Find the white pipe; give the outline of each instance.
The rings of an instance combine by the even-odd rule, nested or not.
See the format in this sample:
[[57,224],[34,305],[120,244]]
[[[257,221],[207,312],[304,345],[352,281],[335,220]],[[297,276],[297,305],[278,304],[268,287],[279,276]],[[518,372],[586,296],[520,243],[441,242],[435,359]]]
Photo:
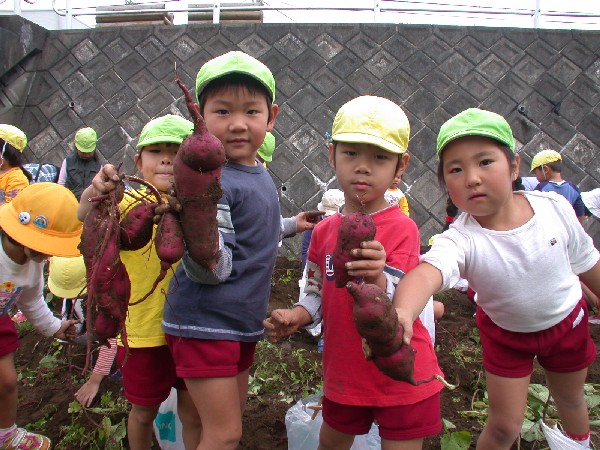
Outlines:
[[541,11],[541,0],[536,0],[536,6],[534,14],[534,28],[539,28],[539,23]]
[[218,24],[220,21],[220,14],[221,6],[220,1],[216,1],[213,8],[213,22],[214,24]]

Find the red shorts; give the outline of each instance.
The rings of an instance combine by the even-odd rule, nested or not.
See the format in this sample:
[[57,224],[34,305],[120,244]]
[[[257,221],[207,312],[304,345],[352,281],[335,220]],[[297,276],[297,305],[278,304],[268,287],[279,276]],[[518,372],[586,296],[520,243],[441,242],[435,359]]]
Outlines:
[[334,429],[340,432],[352,435],[368,434],[374,420],[378,423],[380,435],[382,439],[398,441],[417,439],[438,434],[442,431],[440,392],[415,404],[386,407],[359,406],[339,404],[324,397],[322,404],[323,421]]
[[590,335],[587,304],[583,298],[567,317],[563,321],[547,329],[530,333],[511,332],[497,326],[485,313],[481,308],[477,306],[476,319],[479,330],[483,353],[483,364],[486,371],[499,376],[511,378],[521,378],[532,374],[534,357],[544,369],[554,372],[575,372],[590,366],[596,358],[596,347]]
[[257,342],[246,342],[184,338],[167,334],[166,338],[175,362],[177,376],[181,378],[200,378],[233,377],[250,368],[254,360],[254,354]]
[[19,346],[18,333],[16,327],[9,314],[4,315],[0,316],[0,357],[5,356],[9,354],[14,352]]
[[133,404],[149,407],[159,405],[168,398],[172,387],[177,385],[177,377],[175,371],[175,366],[167,345],[158,347],[140,348],[129,348],[129,353],[125,362],[127,350],[121,346],[117,346],[117,360],[122,376],[125,398]]

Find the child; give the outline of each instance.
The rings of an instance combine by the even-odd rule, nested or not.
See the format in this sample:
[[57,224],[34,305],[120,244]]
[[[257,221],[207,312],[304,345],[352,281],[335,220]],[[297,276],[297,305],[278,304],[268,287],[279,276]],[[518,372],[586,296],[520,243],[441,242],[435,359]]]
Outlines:
[[513,192],[512,182],[518,177],[520,160],[510,126],[502,116],[472,107],[455,116],[442,125],[437,140],[437,150],[439,158],[438,177],[456,206],[463,212],[450,229],[438,236],[421,264],[406,275],[395,291],[394,302],[408,342],[412,332],[412,321],[428,297],[437,291],[449,289],[463,276],[477,293],[476,321],[480,332],[489,402],[488,419],[477,445],[478,449],[509,449],[521,430],[534,356],[544,369],[550,390],[567,435],[585,447],[589,446],[589,422],[583,387],[588,368],[596,358],[596,348],[590,337],[586,306],[577,275],[596,293],[600,293],[600,269],[598,252],[576,218],[569,203],[562,196],[552,193],[521,191]]
[[403,213],[410,217],[410,209],[408,200],[405,194],[399,187],[399,183],[402,181],[400,177],[395,177],[391,185],[388,189],[385,196],[388,202],[392,205],[398,205]]
[[[128,419],[128,440],[130,449],[149,449],[152,443],[153,423],[161,403],[169,396],[171,388],[178,384],[174,364],[165,340],[161,324],[167,289],[173,272],[169,271],[150,296],[141,303],[129,306],[126,322],[129,355],[118,339],[117,360],[122,376],[125,397],[133,404]],[[167,193],[173,181],[173,161],[181,143],[193,130],[193,123],[177,115],[166,115],[149,121],[143,128],[137,144],[138,152],[134,157],[135,164],[145,180],[153,185],[162,193]],[[120,257],[127,270],[131,283],[131,301],[135,302],[149,292],[160,271],[160,263],[151,241],[142,249],[135,251],[120,251]],[[79,209],[79,217],[83,219],[92,206],[86,199],[114,189],[115,166],[105,165],[94,178],[91,185],[83,192]],[[191,434],[183,438],[190,448],[195,448],[199,437],[194,434],[193,417],[187,429]],[[135,199],[128,193],[120,205],[125,215]],[[184,424],[187,416],[180,416]],[[185,397],[185,390],[178,393]],[[138,197],[145,192],[140,191]]]
[[90,184],[93,178],[101,168],[101,164],[96,150],[97,142],[97,132],[92,128],[86,127],[78,130],[75,136],[74,145],[75,149],[69,153],[62,163],[59,174],[58,183],[65,186],[73,192],[77,199],[80,199],[82,193]]
[[221,183],[224,195],[218,203],[220,237],[218,262],[214,273],[199,266],[186,253],[171,284],[168,297],[169,307],[164,310],[163,327],[176,364],[177,375],[184,379],[202,424],[202,434],[199,449],[236,449],[241,436],[243,411],[247,397],[249,369],[253,361],[256,343],[264,337],[262,321],[266,315],[273,271],[276,259],[280,234],[280,213],[278,192],[268,172],[257,160],[257,151],[263,142],[267,131],[272,131],[279,107],[275,104],[275,81],[269,69],[256,59],[242,52],[233,51],[212,59],[203,65],[197,75],[196,88],[200,110],[209,131],[224,144],[227,160],[222,169]]
[[276,146],[275,137],[271,132],[267,132],[264,140],[262,144],[259,148],[257,152],[258,159],[266,168],[266,163],[272,161],[273,154],[275,150]]
[[[385,193],[394,179],[405,171],[409,158],[406,152],[409,138],[409,123],[403,110],[391,101],[380,97],[361,96],[343,105],[335,116],[328,158],[346,199],[342,212],[324,219],[314,229],[308,254],[306,296],[292,310],[276,309],[264,323],[268,337],[274,341],[295,332],[300,327],[322,321],[326,330],[323,354],[324,395],[322,412],[324,422],[320,432],[320,448],[350,449],[355,435],[367,433],[374,419],[378,422],[383,448],[406,449],[422,448],[423,438],[441,432],[440,401],[441,383],[437,380],[417,386],[393,380],[379,371],[372,361],[367,361],[363,355],[362,342],[353,320],[353,301],[346,289],[335,287],[335,275],[330,260],[335,247],[342,216],[359,211],[371,214],[377,226],[376,240],[362,243],[360,248],[351,250],[355,259],[347,263],[348,274],[383,288],[391,295],[399,278],[418,264],[420,244],[419,234],[415,223],[385,199]],[[441,373],[429,334],[418,318],[413,325],[417,331],[413,343],[416,349],[415,379],[424,379]]]
[[545,192],[554,191],[564,196],[572,206],[580,222],[585,218],[585,207],[578,187],[572,183],[563,180],[561,176],[562,168],[562,156],[557,152],[553,150],[543,150],[535,155],[531,164],[531,171],[536,177],[539,183],[534,190]]
[[83,300],[87,291],[86,282],[86,270],[83,256],[73,257],[64,257],[54,256],[50,258],[48,280],[48,288],[53,295],[62,300],[61,315],[63,319],[73,319],[79,321],[76,327],[78,334],[85,333],[86,327],[82,305]]
[[17,127],[7,124],[0,124],[0,204],[9,203],[16,195],[19,191],[28,186],[31,180],[31,174],[22,166],[22,153],[27,143],[27,138],[24,132]]
[[31,324],[46,337],[73,339],[77,333],[74,326],[76,320],[61,320],[53,315],[43,297],[45,259],[50,255],[67,256],[77,256],[82,226],[76,216],[77,202],[70,191],[54,183],[38,183],[24,188],[11,203],[0,208],[0,310],[0,419],[0,449],[50,449],[50,440],[45,436],[29,432],[16,426],[17,406],[17,376],[14,360],[14,352],[19,346],[18,332],[7,313],[13,303],[17,305]]

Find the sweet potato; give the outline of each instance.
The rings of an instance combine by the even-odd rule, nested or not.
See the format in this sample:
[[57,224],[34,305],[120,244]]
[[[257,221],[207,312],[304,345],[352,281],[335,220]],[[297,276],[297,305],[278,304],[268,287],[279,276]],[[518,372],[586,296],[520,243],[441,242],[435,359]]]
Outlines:
[[222,165],[225,161],[225,151],[221,142],[209,132],[196,104],[193,100],[191,94],[177,76],[176,81],[184,93],[188,110],[194,123],[194,131],[181,144],[174,161],[174,181],[177,198],[182,208],[180,214],[183,233],[186,248],[190,256],[194,261],[211,270],[216,266],[218,247],[217,204],[223,194],[220,182]]
[[345,286],[353,298],[355,303],[353,310],[354,318],[358,333],[365,339],[370,351],[372,360],[382,373],[398,381],[403,381],[413,385],[417,385],[440,378],[436,375],[430,378],[418,381],[414,381],[414,363],[416,350],[410,345],[402,342],[403,328],[399,325],[397,315],[387,294],[377,286],[372,284],[350,282]]
[[360,248],[361,242],[374,240],[376,230],[376,226],[371,216],[362,212],[356,212],[347,215],[342,218],[339,230],[335,249],[334,250],[332,260],[334,270],[336,287],[340,288],[345,286],[351,279],[347,272],[345,264],[353,259],[351,252],[352,249]]
[[154,224],[153,219],[158,203],[151,203],[141,202],[134,205],[120,223],[120,247],[124,250],[139,250],[146,246],[152,237]]

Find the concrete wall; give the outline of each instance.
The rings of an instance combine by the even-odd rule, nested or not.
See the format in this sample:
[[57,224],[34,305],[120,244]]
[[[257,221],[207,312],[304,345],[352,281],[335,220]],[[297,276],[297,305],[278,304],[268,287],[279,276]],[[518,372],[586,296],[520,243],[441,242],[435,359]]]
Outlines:
[[[337,186],[327,161],[325,132],[330,131],[335,111],[347,100],[362,94],[382,95],[401,104],[408,114],[412,128],[409,152],[413,155],[404,180],[410,187],[409,198],[413,218],[420,227],[423,242],[442,229],[446,197],[436,182],[435,136],[442,122],[467,107],[481,107],[503,114],[512,126],[523,162],[521,174],[526,175],[532,155],[544,148],[554,148],[563,154],[565,163],[564,178],[579,185],[583,191],[597,187],[600,182],[600,32],[586,31],[392,25],[304,25],[280,24],[224,25],[203,24],[199,25],[113,28],[65,31],[46,31],[40,51],[27,53],[0,77],[0,122],[12,122],[24,129],[31,140],[26,156],[59,164],[71,147],[76,130],[84,125],[94,127],[99,133],[99,149],[105,158],[114,163],[123,162],[124,171],[132,172],[136,140],[143,125],[151,118],[167,113],[187,114],[181,91],[173,81],[175,66],[184,83],[192,89],[197,71],[206,60],[230,50],[242,50],[260,59],[272,69],[277,83],[277,100],[281,111],[276,124],[277,151],[269,168],[280,190],[283,216],[292,216],[301,209],[314,209],[325,189]],[[17,17],[0,19],[0,32],[31,27],[29,23]],[[284,241],[284,250],[299,256],[301,237]],[[600,234],[599,221],[590,218],[585,226],[596,239]],[[0,43],[0,62],[10,50],[4,39]]]

